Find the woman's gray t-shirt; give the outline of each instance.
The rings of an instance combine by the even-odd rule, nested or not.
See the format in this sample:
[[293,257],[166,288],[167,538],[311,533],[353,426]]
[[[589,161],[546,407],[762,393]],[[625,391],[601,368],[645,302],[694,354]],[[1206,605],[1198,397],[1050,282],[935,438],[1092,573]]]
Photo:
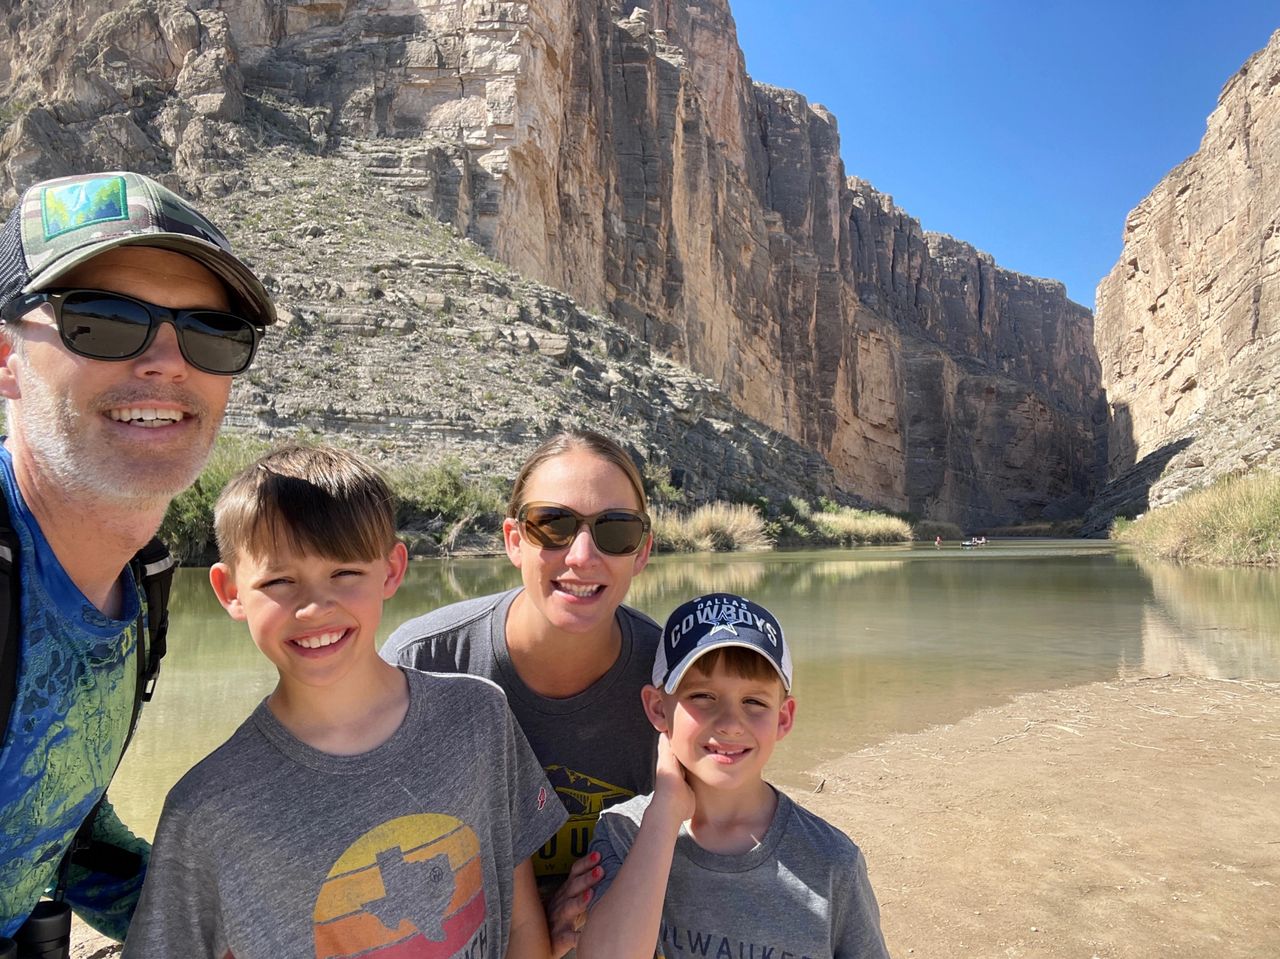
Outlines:
[[511,606],[519,589],[456,603],[404,623],[392,633],[380,653],[386,661],[427,671],[471,674],[491,679],[506,692],[511,709],[571,817],[557,835],[534,855],[534,868],[545,885],[562,879],[576,860],[586,854],[597,817],[603,808],[653,790],[657,735],[644,713],[639,690],[649,683],[661,630],[651,618],[624,605],[615,613],[622,637],[620,654],[611,668],[587,689],[569,698],[549,698],[532,691],[517,674],[507,648],[505,626]]

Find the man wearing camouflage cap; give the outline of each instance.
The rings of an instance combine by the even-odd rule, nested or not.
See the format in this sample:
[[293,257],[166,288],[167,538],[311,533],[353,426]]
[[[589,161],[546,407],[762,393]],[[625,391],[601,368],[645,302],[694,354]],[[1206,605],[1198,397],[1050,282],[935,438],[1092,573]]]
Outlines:
[[[197,477],[219,428],[233,376],[247,369],[274,309],[260,281],[234,254],[220,231],[175,194],[138,173],[103,173],[45,181],[27,190],[0,232],[0,393],[7,401],[7,436],[0,451],[0,483],[17,547],[12,569],[20,588],[20,623],[10,643],[9,692],[0,687],[0,937],[14,937],[46,890],[59,887],[79,915],[104,933],[122,940],[140,888],[148,848],[122,825],[103,796],[131,734],[147,657],[138,655],[147,609],[129,560],[155,535],[170,500]],[[99,856],[86,862],[64,858],[78,831]]]

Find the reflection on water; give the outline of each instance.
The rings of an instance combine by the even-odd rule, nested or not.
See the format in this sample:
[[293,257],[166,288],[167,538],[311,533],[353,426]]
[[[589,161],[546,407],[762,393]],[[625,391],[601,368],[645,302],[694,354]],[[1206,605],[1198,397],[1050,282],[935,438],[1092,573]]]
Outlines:
[[724,592],[748,595],[753,598],[767,576],[772,587],[785,580],[791,590],[805,592],[897,567],[903,560],[843,558],[839,560],[823,559],[821,553],[776,554],[762,561],[758,552],[740,556],[711,555],[695,559],[685,556],[660,556],[653,559],[641,576],[633,581],[627,600],[629,604],[647,610],[659,621],[682,600],[701,593]]
[[[1273,571],[1186,569],[1142,561],[1097,542],[1021,541],[968,551],[921,546],[768,554],[657,557],[633,584],[629,601],[658,620],[693,593],[719,590],[747,594],[776,612],[793,647],[799,716],[794,733],[776,750],[770,775],[786,785],[804,788],[815,764],[899,733],[957,720],[1020,693],[1113,678],[1122,673],[1178,673],[1231,678],[1280,679],[1280,575]],[[212,595],[203,570],[182,570],[175,583],[170,644],[155,701],[149,705],[111,796],[127,822],[149,836],[166,790],[189,766],[223,741],[274,685],[274,671],[253,646],[244,627],[227,618]],[[410,616],[468,597],[491,593],[518,584],[518,573],[504,558],[414,562],[402,591],[388,604],[380,639]]]
[[1144,672],[1200,675],[1214,678],[1275,677],[1274,665],[1280,658],[1280,574],[1273,570],[1247,569],[1205,569],[1177,566],[1140,559],[1139,564],[1152,583],[1153,599],[1144,619]]
[[766,575],[767,565],[755,558],[759,554],[751,554],[753,558],[736,561],[717,558],[713,560],[695,564],[659,557],[653,558],[643,573],[632,581],[627,601],[630,605],[639,606],[663,601],[666,597],[682,595],[687,597],[706,592],[750,593]]

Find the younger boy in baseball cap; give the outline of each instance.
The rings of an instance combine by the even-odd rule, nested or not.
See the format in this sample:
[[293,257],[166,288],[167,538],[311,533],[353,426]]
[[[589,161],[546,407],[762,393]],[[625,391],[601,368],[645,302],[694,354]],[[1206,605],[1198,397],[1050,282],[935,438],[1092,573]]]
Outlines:
[[685,952],[707,955],[888,959],[862,852],[842,833],[764,781],[762,771],[777,742],[793,727],[792,660],[779,622],[768,610],[742,597],[717,593],[698,597],[677,608],[667,620],[654,667],[653,684],[642,691],[646,714],[660,734],[655,791],[602,812],[591,848],[600,854],[604,876],[594,890],[593,904],[576,952],[580,959],[650,959]]

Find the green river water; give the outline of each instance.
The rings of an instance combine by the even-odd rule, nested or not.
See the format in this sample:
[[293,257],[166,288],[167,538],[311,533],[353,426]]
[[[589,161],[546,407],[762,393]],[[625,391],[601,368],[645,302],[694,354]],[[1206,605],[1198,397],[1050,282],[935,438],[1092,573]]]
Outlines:
[[[812,788],[819,763],[903,733],[952,722],[1021,693],[1131,676],[1172,673],[1215,678],[1280,680],[1280,571],[1190,569],[1150,562],[1103,541],[1012,540],[970,550],[928,545],[805,552],[657,557],[633,583],[628,602],[661,621],[672,608],[698,592],[721,590],[744,594],[775,611],[793,648],[798,725],[773,755],[770,778],[790,788]],[[170,646],[155,699],[144,712],[135,741],[110,792],[123,821],[150,837],[167,790],[191,765],[222,742],[274,685],[274,671],[253,645],[244,626],[226,617],[207,584],[207,569],[180,570],[171,607]],[[387,607],[379,640],[405,619],[448,603],[517,585],[518,573],[504,558],[413,562],[405,585]]]

